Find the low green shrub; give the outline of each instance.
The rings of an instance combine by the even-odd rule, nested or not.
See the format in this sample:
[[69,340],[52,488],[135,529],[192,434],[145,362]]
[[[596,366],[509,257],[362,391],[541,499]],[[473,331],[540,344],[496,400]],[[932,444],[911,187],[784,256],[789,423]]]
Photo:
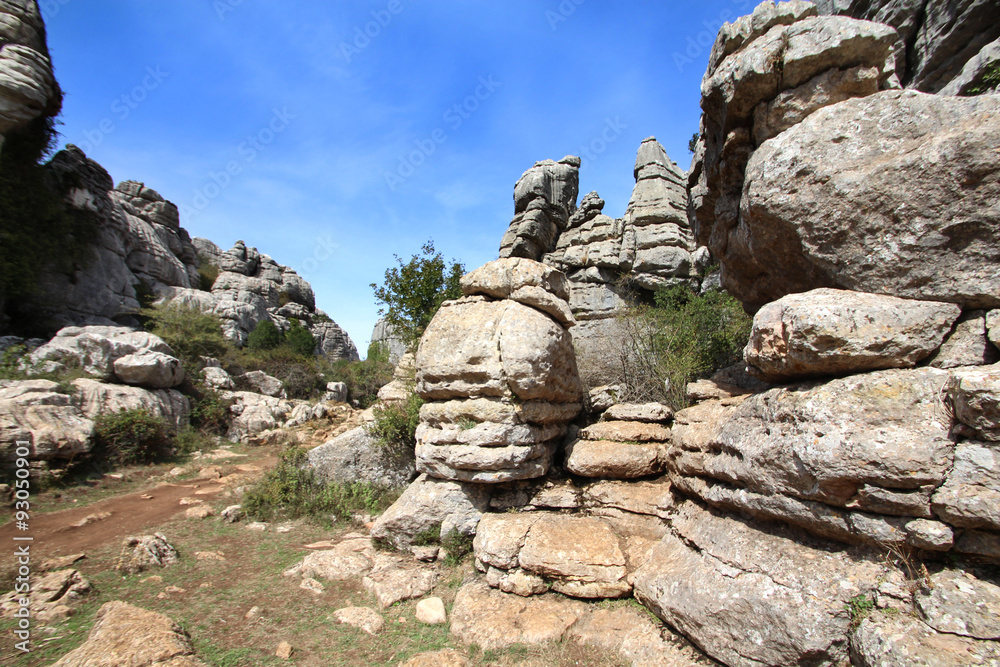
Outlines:
[[315,355],[316,345],[316,341],[311,332],[300,323],[298,319],[290,318],[289,323],[290,329],[284,335],[285,344],[294,352],[304,357],[310,357]]
[[199,280],[199,286],[202,291],[211,291],[212,288],[220,272],[220,267],[212,262],[209,258],[199,252],[198,257],[199,262],[198,266]]
[[232,422],[233,415],[230,409],[234,402],[231,398],[224,398],[220,392],[212,388],[201,385],[193,385],[189,394],[192,406],[190,416],[191,424],[207,436],[222,436],[227,433]]
[[203,312],[197,308],[174,303],[168,303],[162,306],[143,310],[142,314],[146,321],[146,329],[164,340],[173,350],[176,356],[184,363],[186,370],[190,373],[199,371],[203,363],[200,356],[222,358],[233,349],[233,345],[224,335],[221,328],[222,322],[218,316]]
[[94,421],[95,429],[95,448],[98,457],[114,465],[129,465],[149,463],[164,459],[172,454],[172,439],[166,421],[144,409],[131,409],[113,413],[99,414]]
[[687,406],[686,385],[693,380],[735,363],[742,358],[742,351],[748,339],[752,320],[733,297],[722,291],[712,291],[699,295],[686,285],[677,285],[656,292],[655,305],[635,306],[622,319],[623,336],[618,359],[619,382],[626,387],[624,399],[631,401],[660,401],[678,410]]
[[394,367],[389,361],[389,353],[386,347],[378,343],[373,343],[369,348],[366,359],[359,361],[340,360],[332,363],[324,374],[327,381],[346,383],[350,400],[357,401],[360,407],[367,408],[376,402],[379,389],[393,380]]
[[368,433],[376,438],[382,445],[397,450],[412,450],[416,445],[415,432],[419,422],[419,415],[420,409],[424,402],[416,393],[412,392],[404,403],[392,403],[376,405],[373,409],[374,421],[370,422],[366,427]]
[[277,466],[266,474],[264,478],[246,492],[242,505],[248,516],[256,520],[271,521],[280,518],[291,519],[305,517],[325,523],[331,522],[331,517],[348,517],[355,512],[381,513],[398,498],[400,491],[363,482],[347,483],[326,483],[316,477],[315,471],[307,466],[307,455],[305,451],[293,446],[281,454]]
[[248,337],[246,347],[252,350],[271,350],[276,348],[282,344],[284,338],[282,333],[272,320],[266,319],[260,321],[250,333]]
[[452,567],[456,566],[464,560],[467,556],[473,552],[473,543],[474,537],[460,532],[456,530],[451,530],[441,541],[441,545],[444,549],[446,553],[443,561],[446,566]]

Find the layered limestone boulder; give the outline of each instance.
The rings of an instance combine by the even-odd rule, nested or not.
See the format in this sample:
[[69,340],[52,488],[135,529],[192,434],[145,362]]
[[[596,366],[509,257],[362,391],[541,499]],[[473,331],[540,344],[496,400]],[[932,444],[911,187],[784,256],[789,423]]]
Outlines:
[[570,516],[541,512],[528,512],[515,514],[486,514],[480,522],[473,542],[478,566],[486,572],[487,583],[506,592],[524,596],[540,594],[550,589],[573,597],[586,598],[617,598],[631,594],[631,585],[627,580],[628,568],[627,549],[611,524],[597,516]]
[[999,161],[994,138],[1000,130],[1000,98],[991,94],[973,98],[942,97],[911,91],[888,91],[827,107],[763,145],[748,162],[737,222],[713,248],[721,259],[727,286],[751,309],[785,295],[821,287],[836,287],[913,299],[947,301],[971,310],[1000,306],[1000,281],[995,270],[1000,246],[995,202],[1000,191]]
[[38,4],[33,0],[5,0],[0,6],[0,150],[2,150],[5,135],[22,128],[35,119],[43,116],[52,117],[58,113],[62,104],[62,94],[54,76],[46,40],[45,27]]
[[755,314],[749,341],[745,350],[745,359],[751,368],[768,381],[777,382],[823,375],[837,375],[889,368],[913,367],[941,348],[962,311],[954,304],[904,299],[880,295],[821,288],[804,293],[788,295],[763,307]]
[[713,658],[733,667],[759,667],[763,665],[840,665],[849,657],[848,635],[852,622],[846,606],[851,599],[870,592],[887,579],[901,584],[903,577],[879,560],[828,542],[811,542],[792,531],[726,516],[689,502],[682,505],[671,523],[672,531],[656,544],[634,576],[635,597],[672,627],[680,631]]
[[245,344],[250,334],[261,321],[270,320],[283,330],[288,330],[292,318],[307,328],[317,341],[316,353],[335,359],[358,360],[359,356],[355,345],[348,335],[322,311],[315,308],[315,295],[310,285],[291,268],[279,264],[270,257],[238,240],[232,249],[224,251],[207,239],[195,238],[193,242],[202,260],[218,267],[220,271],[209,291],[191,288],[171,288],[158,290],[162,301],[194,308],[217,315],[222,321],[223,331],[230,340],[241,345]]
[[[722,266],[722,285],[754,309],[789,292],[834,285],[820,284],[755,299],[747,292],[753,289],[755,277],[746,273],[748,236],[740,226],[740,208],[747,165],[757,148],[808,119],[817,111],[851,98],[866,96],[896,85],[895,68],[896,30],[885,25],[838,16],[817,16],[818,10],[812,3],[796,0],[780,3],[765,2],[734,23],[723,25],[710,55],[708,69],[702,82],[702,116],[699,138],[688,179],[689,188],[688,211],[698,244],[706,245]],[[789,244],[783,238],[756,241],[754,251],[766,252],[769,247]],[[764,267],[774,256],[753,265]],[[776,273],[785,268],[771,265],[770,270]]]
[[63,392],[57,383],[47,380],[30,380],[26,381],[0,381],[0,462],[5,469],[13,469],[20,443],[28,443],[31,461],[52,462],[60,460],[69,460],[89,454],[94,444],[94,424],[68,394]]
[[309,451],[308,458],[309,464],[320,479],[339,483],[366,482],[383,487],[395,488],[407,485],[415,475],[415,460],[412,450],[400,451],[386,446],[362,426],[337,436]]
[[427,402],[422,408],[416,436],[417,469],[438,478],[470,482],[493,483],[544,476],[570,422],[580,410],[583,394],[568,328],[574,322],[566,301],[568,286],[564,275],[533,260],[511,258],[494,261],[462,278],[463,299],[445,303],[425,331],[416,354],[416,392]]
[[557,162],[550,160],[538,162],[519,179],[514,189],[515,215],[501,242],[500,258],[517,257],[540,260],[543,254],[552,250],[561,231],[566,228],[570,217],[576,209],[579,186],[580,157],[567,156]]
[[47,343],[39,347],[28,356],[29,373],[63,372],[71,368],[76,368],[97,379],[115,381],[157,389],[177,387],[184,381],[184,371],[180,361],[173,354],[173,350],[161,339],[153,334],[124,327],[100,326],[64,327]]
[[965,66],[989,53],[991,45],[995,45],[1000,37],[1000,8],[988,0],[970,0],[939,2],[924,0],[817,0],[816,4],[821,14],[840,14],[892,25],[899,33],[896,63],[898,77],[905,87],[931,93],[956,94],[964,93],[960,86],[952,86],[957,82],[961,85]]
[[603,213],[605,203],[595,191],[586,195],[559,235],[554,247],[541,260],[565,273],[570,283],[570,307],[580,326],[573,331],[581,369],[592,384],[602,384],[610,378],[608,341],[619,337],[617,317],[627,309],[630,292],[650,294],[660,288],[679,283],[698,286],[701,272],[709,265],[708,251],[697,246],[687,218],[685,174],[669,157],[654,137],[648,137],[639,147],[634,169],[636,184],[626,212],[622,218],[612,218]]
[[568,472],[582,477],[606,479],[631,479],[662,474],[670,438],[670,429],[663,424],[671,419],[673,415],[668,406],[653,403],[644,405],[622,404],[615,405],[602,415],[602,421],[579,430],[579,437],[566,446],[564,466]]

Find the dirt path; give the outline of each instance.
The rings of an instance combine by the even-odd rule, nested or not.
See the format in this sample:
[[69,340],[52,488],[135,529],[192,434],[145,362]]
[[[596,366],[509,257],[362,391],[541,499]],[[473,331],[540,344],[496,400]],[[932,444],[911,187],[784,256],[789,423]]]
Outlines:
[[[118,542],[127,536],[147,532],[189,508],[179,502],[182,498],[191,497],[207,502],[213,501],[226,487],[212,479],[196,479],[177,483],[166,483],[124,495],[117,495],[80,507],[75,507],[48,513],[31,515],[28,531],[19,531],[14,520],[0,527],[0,545],[12,545],[14,537],[32,536],[31,549],[33,563],[40,563],[45,559],[91,551],[106,544]],[[241,458],[239,466],[251,465],[258,470],[265,470],[275,465],[276,459],[272,456]],[[0,553],[0,573],[13,565],[12,549],[3,549]],[[216,465],[224,472],[240,472],[235,465]]]

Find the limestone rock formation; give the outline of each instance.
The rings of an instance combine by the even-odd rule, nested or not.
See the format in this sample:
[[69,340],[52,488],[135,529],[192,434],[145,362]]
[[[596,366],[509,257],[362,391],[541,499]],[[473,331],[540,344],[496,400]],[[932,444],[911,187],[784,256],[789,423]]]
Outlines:
[[[868,95],[894,85],[894,50],[897,34],[890,26],[842,17],[818,17],[816,5],[798,0],[785,3],[764,2],[751,14],[721,28],[702,85],[702,118],[698,143],[689,176],[688,214],[699,245],[706,245],[722,266],[722,285],[754,309],[793,290],[753,300],[746,293],[754,283],[744,268],[747,236],[739,225],[745,170],[756,148],[775,135],[779,136],[821,109],[852,97]],[[796,291],[831,285],[818,283]],[[776,246],[786,239],[768,239]],[[765,253],[770,248],[757,248],[753,249]],[[753,260],[766,267],[765,260]]]
[[1000,36],[1000,7],[988,0],[817,0],[816,4],[821,14],[842,14],[887,24],[898,30],[897,69],[901,82],[907,87],[930,93],[941,92],[949,93],[949,84],[958,78],[966,64],[986,51]]
[[155,416],[163,419],[171,430],[178,431],[188,424],[190,412],[190,400],[177,389],[147,389],[125,385],[105,383],[90,379],[82,378],[73,381],[72,385],[78,393],[77,400],[84,415],[91,419],[101,414],[115,413],[124,410],[144,410]]
[[767,305],[756,313],[745,355],[746,362],[761,375],[771,382],[822,375],[834,375],[890,368],[912,367],[939,349],[961,313],[959,306],[938,302],[920,301],[840,290],[818,289],[809,292],[789,295]]
[[73,401],[71,396],[61,391],[57,383],[47,380],[0,381],[0,463],[5,468],[13,468],[19,442],[27,442],[31,460],[37,462],[53,462],[59,460],[70,460],[90,453],[93,446],[94,424]]
[[396,335],[391,325],[387,323],[383,318],[376,322],[370,340],[372,345],[379,344],[383,345],[388,353],[390,363],[397,364],[406,352],[406,347],[402,340]]
[[412,451],[398,451],[384,445],[366,431],[363,426],[342,434],[311,450],[308,455],[310,464],[320,478],[334,482],[347,483],[362,481],[384,487],[402,487],[409,483],[415,475],[415,459]]
[[723,664],[740,667],[807,664],[840,665],[848,656],[847,636],[851,620],[844,608],[849,599],[873,589],[883,579],[895,576],[885,565],[827,543],[805,543],[793,533],[724,516],[687,502],[672,522],[674,531],[657,544],[634,576],[635,596],[666,621]]
[[179,626],[166,616],[139,608],[124,602],[114,601],[103,604],[97,613],[97,620],[84,643],[53,664],[52,667],[120,667],[125,664],[134,667],[206,667],[206,663],[196,658],[190,639]]
[[35,119],[43,116],[54,117],[61,108],[62,94],[54,76],[45,37],[45,28],[37,2],[33,0],[5,0],[0,6],[0,150],[2,150],[5,136],[12,131],[20,129]]
[[579,186],[579,169],[581,162],[578,157],[568,156],[557,162],[550,160],[539,162],[523,174],[516,184],[514,193],[515,215],[507,232],[501,240],[500,257],[520,257],[537,260],[553,248],[560,232],[565,228],[571,215],[575,211]]
[[583,396],[571,339],[566,327],[574,322],[566,306],[567,285],[563,274],[530,259],[512,258],[494,261],[466,275],[461,284],[466,297],[443,305],[423,334],[416,356],[416,391],[426,402],[417,431],[417,469],[442,479],[494,483],[544,476],[569,422],[578,413]]
[[907,298],[953,302],[965,308],[993,308],[1000,304],[1000,281],[995,270],[1000,244],[995,203],[1000,187],[997,167],[1000,163],[993,138],[1000,132],[1000,97],[988,95],[974,98],[943,97],[908,91],[888,91],[827,107],[763,145],[748,162],[738,222],[712,247],[722,261],[725,282],[748,307],[755,308],[789,293],[830,286]]

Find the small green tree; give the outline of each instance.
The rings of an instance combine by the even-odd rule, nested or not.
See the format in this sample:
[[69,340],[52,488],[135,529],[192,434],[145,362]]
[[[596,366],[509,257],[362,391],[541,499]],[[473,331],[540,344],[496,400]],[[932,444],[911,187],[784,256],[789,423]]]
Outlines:
[[688,148],[691,153],[695,153],[700,137],[700,133],[694,133],[689,141]]
[[260,321],[249,335],[247,341],[247,347],[252,350],[269,350],[277,348],[283,342],[283,334],[271,320],[267,319]]
[[147,330],[163,339],[190,370],[199,367],[201,356],[221,358],[231,349],[232,345],[222,332],[221,319],[215,315],[203,312],[198,308],[172,303],[162,306],[145,309],[141,313]]
[[289,321],[290,328],[285,334],[285,342],[295,353],[307,357],[315,356],[316,341],[311,332],[300,323],[297,319],[291,318]]
[[414,255],[406,264],[399,256],[394,256],[399,266],[385,270],[385,281],[383,285],[371,284],[378,303],[382,304],[379,313],[394,329],[409,349],[415,347],[427,326],[444,301],[459,298],[461,294],[460,279],[465,271],[464,265],[454,260],[447,264],[440,252],[436,252],[433,244],[430,240],[422,246],[420,255]]

